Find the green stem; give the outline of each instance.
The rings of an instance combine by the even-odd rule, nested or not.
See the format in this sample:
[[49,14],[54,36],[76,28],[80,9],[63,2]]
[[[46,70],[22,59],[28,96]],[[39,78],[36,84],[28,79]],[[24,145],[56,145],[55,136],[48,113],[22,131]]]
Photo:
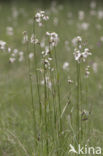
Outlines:
[[57,85],[58,99],[59,107],[59,111],[60,125],[60,131],[62,131],[62,126],[61,113],[61,106],[60,93],[60,82],[58,68],[58,63],[57,58],[56,49],[54,45],[55,58],[56,69],[57,81]]
[[47,123],[47,86],[46,79],[46,75],[45,62],[44,63],[44,105],[45,109],[44,107],[45,113],[44,111],[45,119],[45,132],[46,136],[45,134],[46,140],[46,151],[48,156],[48,136]]
[[80,137],[79,131],[80,125],[80,118],[79,114],[80,108],[80,65],[77,61],[77,137],[78,143],[79,145]]
[[[52,73],[50,68],[50,79],[51,79],[52,87],[51,89],[52,89],[52,98],[53,98],[53,111],[54,111],[54,127],[56,129],[56,108],[55,105],[56,105],[56,101],[55,101],[55,84],[54,84],[54,73]],[[50,56],[53,59],[52,55],[50,50],[50,43],[49,43],[49,54]],[[52,64],[51,66],[53,66]],[[49,41],[48,41],[49,42]],[[51,67],[52,68],[52,67]]]
[[[81,65],[80,68],[80,105],[81,115],[83,110],[82,105],[82,101],[83,103],[82,98],[82,86],[81,73]],[[83,137],[83,131],[82,118],[82,114],[80,118],[81,122],[80,120],[81,126],[80,124],[81,128],[81,140]]]
[[[29,49],[28,46],[28,42],[27,45],[27,52],[26,56],[28,69],[28,72],[30,85],[31,99],[32,106],[33,120],[33,127],[34,131],[33,129],[34,133],[34,140],[36,139],[37,141],[36,134],[36,122],[35,109],[34,102],[33,93],[33,89],[32,80],[30,68],[30,60],[28,54]],[[34,141],[34,146],[36,142]]]
[[[37,56],[35,44],[34,42],[34,58],[35,68],[35,72],[37,85],[38,96],[39,104],[40,108],[39,106],[40,110],[39,108],[40,120],[41,122],[42,115],[42,111],[41,100],[40,93],[39,80],[37,69]],[[33,22],[33,33],[35,36],[35,22]]]

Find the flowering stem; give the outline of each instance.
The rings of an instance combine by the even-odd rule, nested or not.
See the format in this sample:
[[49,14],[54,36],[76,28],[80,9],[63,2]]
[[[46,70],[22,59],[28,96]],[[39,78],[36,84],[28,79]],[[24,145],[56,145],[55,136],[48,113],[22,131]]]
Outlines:
[[[81,115],[82,113],[82,83],[81,80],[82,82],[81,77],[81,64],[80,67],[80,105]],[[81,140],[83,136],[83,131],[82,118],[82,114],[80,120],[81,126],[80,124],[81,132]]]
[[[41,100],[40,93],[39,80],[37,69],[37,57],[35,44],[34,42],[34,58],[35,68],[35,72],[37,85],[38,97],[40,109],[39,108],[40,120],[41,122],[42,115],[42,111]],[[35,22],[33,22],[33,33],[35,36]]]
[[[86,78],[86,105],[88,108],[88,78]],[[87,122],[85,122],[85,135],[87,132]]]
[[58,66],[57,58],[56,49],[54,45],[55,57],[56,69],[57,79],[57,83],[58,97],[59,106],[59,110],[60,124],[60,132],[62,130],[62,126],[61,113],[61,107],[60,94],[60,81],[59,77]]
[[[56,114],[55,101],[55,90],[54,79],[54,75],[55,74],[51,73],[52,66],[50,70],[50,75],[52,86],[51,90],[52,88],[52,93],[53,103],[53,107],[54,111],[53,109],[54,113],[54,125],[55,123],[54,127],[56,130]],[[49,45],[49,54],[51,58],[53,58],[51,53],[50,46],[50,42]]]
[[[26,57],[27,61],[28,71],[30,86],[31,98],[32,107],[33,119],[33,127],[34,131],[33,129],[34,133],[34,139],[35,141],[36,135],[36,121],[35,110],[34,101],[33,94],[33,90],[32,79],[30,71],[30,60],[28,56],[28,41],[27,43],[27,53]],[[34,146],[36,142],[34,141]]]
[[46,140],[46,151],[48,156],[48,136],[47,123],[47,88],[46,79],[46,75],[45,62],[44,63],[44,105],[45,109],[44,107],[44,112],[45,118],[44,116],[45,120],[45,133],[46,135],[45,134]]
[[79,115],[80,107],[80,65],[77,61],[77,137],[78,143],[79,145],[80,137],[79,131],[80,125],[80,119]]

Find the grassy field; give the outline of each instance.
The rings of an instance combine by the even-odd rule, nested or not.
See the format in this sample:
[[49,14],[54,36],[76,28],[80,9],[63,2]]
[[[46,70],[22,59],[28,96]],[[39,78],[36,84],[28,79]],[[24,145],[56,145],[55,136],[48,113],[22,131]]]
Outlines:
[[[101,3],[90,7],[90,4],[82,4],[74,3],[75,4],[70,3],[62,5],[53,3],[49,6],[44,8],[41,4],[25,2],[27,3],[0,3],[0,40],[5,41],[11,49],[9,54],[7,50],[4,52],[0,51],[0,156],[64,156],[73,155],[73,153],[69,153],[69,144],[75,145],[75,139],[76,133],[77,121],[76,113],[77,109],[76,105],[78,97],[76,96],[77,92],[76,75],[76,64],[73,55],[74,50],[73,39],[77,36],[81,36],[83,41],[92,54],[85,63],[81,63],[81,79],[80,94],[82,109],[83,113],[85,109],[89,114],[86,121],[82,121],[83,136],[79,143],[85,145],[96,147],[98,146],[103,148],[103,8]],[[10,63],[9,58],[14,49],[21,51],[26,55],[27,52],[32,53],[34,53],[33,46],[29,45],[29,50],[27,51],[27,45],[23,44],[23,32],[27,30],[29,38],[33,32],[33,19],[38,9],[44,10],[46,9],[46,12],[50,19],[47,22],[43,27],[38,27],[36,24],[36,33],[39,40],[43,40],[46,32],[56,32],[60,38],[56,48],[58,64],[57,83],[59,81],[61,108],[62,118],[61,116],[62,130],[58,131],[59,124],[56,123],[56,129],[54,124],[53,111],[54,107],[56,107],[57,115],[56,113],[57,122],[61,115],[59,111],[58,100],[58,87],[55,92],[56,96],[52,96],[51,90],[47,89],[47,97],[46,120],[45,119],[45,112],[40,119],[39,112],[40,108],[38,98],[36,75],[34,69],[35,61],[31,60],[31,68],[28,74],[28,65],[23,61],[21,62],[17,59],[14,63]],[[33,98],[33,105],[35,105],[35,109],[36,122],[33,128],[34,119],[32,113],[32,101],[30,87],[30,78],[29,74],[32,74]],[[40,93],[42,106],[42,110],[44,113],[44,104],[45,98],[44,96],[45,88],[40,82]],[[42,50],[37,46],[36,50],[38,55],[36,58],[38,70],[41,67],[40,54]],[[85,69],[86,65],[90,65],[90,74],[87,81],[85,77]],[[69,85],[68,83],[68,79],[72,79],[73,84]],[[67,68],[63,63],[68,62]],[[39,79],[41,82],[42,78],[39,73]],[[66,105],[69,98],[70,104]],[[47,125],[47,129],[45,131],[45,124]],[[55,101],[53,107],[53,97]]]

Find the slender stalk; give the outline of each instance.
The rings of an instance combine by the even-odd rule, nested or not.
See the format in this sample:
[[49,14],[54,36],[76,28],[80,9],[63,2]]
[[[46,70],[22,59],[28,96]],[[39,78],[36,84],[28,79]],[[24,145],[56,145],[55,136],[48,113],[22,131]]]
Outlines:
[[[88,78],[86,78],[86,106],[88,109]],[[87,134],[87,122],[85,122],[85,134]]]
[[45,122],[45,132],[46,136],[45,134],[46,140],[46,151],[48,156],[48,136],[47,123],[47,88],[46,75],[45,62],[44,63],[44,107],[46,108],[44,108]]
[[56,49],[54,45],[55,58],[56,69],[57,81],[57,85],[58,99],[59,107],[59,111],[60,125],[60,131],[62,131],[62,126],[61,113],[61,106],[60,93],[60,81],[59,77],[58,66],[57,58]]
[[[42,117],[42,112],[41,99],[40,93],[39,80],[37,69],[37,56],[35,42],[33,48],[34,46],[34,57],[35,71],[36,78],[37,86],[38,95],[39,105],[39,109],[40,107],[39,111],[40,117],[40,122]],[[33,33],[35,36],[35,22],[33,22]]]
[[[83,103],[82,99],[83,101],[82,96],[82,86],[81,73],[81,64],[80,67],[80,109],[82,114],[82,108],[83,110],[82,105],[82,101]],[[81,114],[80,120],[81,126],[80,124],[81,132],[81,140],[83,137],[83,129],[82,120],[82,116]]]
[[[53,98],[53,111],[54,111],[54,127],[56,129],[56,123],[57,121],[56,121],[56,108],[55,105],[56,105],[56,101],[55,101],[55,84],[54,84],[54,73],[52,73],[50,68],[50,79],[51,79],[52,87],[51,89],[52,89],[52,98]],[[50,56],[53,59],[52,54],[51,54],[51,50],[50,50],[50,43],[49,43],[49,54]],[[53,66],[51,65],[51,66]],[[49,41],[48,41],[49,42]],[[52,67],[51,67],[52,68]]]
[[[55,81],[54,83],[55,79],[54,81],[55,77],[54,71],[52,71],[52,69],[55,65],[54,64],[54,60],[52,54],[52,53],[50,46],[51,44],[48,37],[49,52],[49,57],[53,59],[51,63],[50,64],[50,71],[49,69],[50,76],[50,80],[52,85],[51,86],[52,100],[53,106],[52,104],[53,109],[53,113],[52,115],[51,113],[51,118],[50,119],[52,123],[53,121],[53,127],[51,124],[51,126],[53,133],[53,139],[54,143],[56,139],[57,127],[57,116],[56,107],[56,103],[55,88]],[[45,24],[46,30],[48,30],[47,25],[48,24]],[[52,114],[52,110],[50,110],[50,108],[49,106],[49,111],[51,111],[51,112]]]
[[[54,119],[54,130],[56,130],[57,116],[56,109],[55,104],[56,106],[55,93],[55,87],[54,80],[55,76],[54,78],[54,74],[55,73],[51,72],[51,69],[50,70],[50,79],[52,84],[51,88],[53,101],[53,105]],[[50,44],[51,44],[49,40],[49,39],[48,37],[49,50],[49,54],[50,58],[54,59],[53,58],[52,53],[51,54]],[[49,30],[47,28],[47,24],[44,26],[46,26],[46,30]],[[51,68],[53,67],[52,62],[51,64]],[[54,131],[54,135],[55,137],[55,133]]]
[[80,137],[79,131],[80,125],[80,118],[79,114],[80,108],[80,65],[81,64],[77,63],[77,137],[78,143],[79,145]]
[[[29,47],[28,43],[27,41],[27,43],[26,46],[27,44],[26,50],[27,52],[26,57],[28,70],[29,80],[30,85],[31,99],[32,108],[33,118],[33,126],[34,136],[34,140],[35,140],[36,140],[36,121],[35,110],[34,101],[33,94],[33,90],[32,79],[30,67],[30,60],[28,56],[28,52],[29,50],[28,45]],[[34,142],[34,146],[36,142],[34,141]]]

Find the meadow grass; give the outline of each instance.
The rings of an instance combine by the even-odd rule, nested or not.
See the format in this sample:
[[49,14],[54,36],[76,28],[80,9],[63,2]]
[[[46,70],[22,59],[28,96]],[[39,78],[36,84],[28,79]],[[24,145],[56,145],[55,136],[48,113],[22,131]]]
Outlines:
[[[35,14],[38,10],[38,8],[44,9],[41,4],[33,3],[10,3],[12,4],[5,3],[1,3],[0,8],[0,17],[1,21],[0,30],[0,40],[7,42],[9,47],[22,51],[26,54],[27,53],[34,52],[34,61],[30,61],[27,57],[27,62],[25,65],[25,61],[21,62],[10,63],[9,60],[10,54],[4,52],[0,52],[0,101],[0,155],[3,156],[35,156],[33,155],[42,156],[63,156],[74,155],[70,153],[68,154],[70,144],[76,145],[78,141],[82,144],[87,144],[93,146],[98,146],[103,147],[103,117],[102,113],[103,89],[102,85],[103,83],[103,64],[102,59],[103,41],[99,39],[103,36],[103,29],[102,27],[103,21],[96,16],[91,16],[90,11],[89,4],[80,8],[79,4],[65,4],[62,6],[58,4],[56,7],[56,11],[52,11],[51,7],[48,6],[46,11],[50,18],[46,25],[42,29],[35,25],[35,32],[40,41],[47,31],[52,32],[56,32],[59,36],[60,42],[58,42],[57,47],[53,49],[49,56],[53,58],[51,66],[57,69],[53,73],[48,70],[46,72],[45,67],[41,62],[42,57],[41,54],[41,50],[38,45],[34,46],[22,44],[23,32],[27,30],[29,38],[33,32],[33,27],[32,20]],[[78,35],[82,37],[84,42],[86,42],[86,46],[90,48],[92,55],[85,64],[82,63],[81,67],[76,63],[73,56],[74,48],[72,41],[72,39]],[[81,122],[80,113],[80,109],[78,106],[82,107],[82,110],[87,110],[90,114],[87,120]],[[53,86],[51,90],[48,90],[46,78],[49,75]],[[82,21],[78,19],[78,13],[81,9],[85,12],[85,17]],[[90,27],[86,30],[79,29],[81,23],[88,22]],[[86,65],[90,65],[90,75],[88,79],[85,78],[85,70]],[[12,36],[6,34],[6,28],[9,26],[13,27],[14,32]],[[69,62],[69,66],[67,70],[63,70],[63,66],[64,62]],[[95,11],[103,9],[99,3]],[[95,62],[97,65],[97,71],[92,69]],[[68,79],[72,79],[73,84],[69,85],[68,83]],[[17,10],[17,18],[13,14],[13,10]],[[40,85],[41,79],[44,79],[44,86]],[[69,41],[68,50],[64,42]],[[59,24],[55,25],[53,21],[57,19]],[[44,72],[41,75],[40,71],[41,66]],[[83,127],[81,129],[78,137],[78,132],[80,127]],[[49,46],[48,38],[45,43]]]

